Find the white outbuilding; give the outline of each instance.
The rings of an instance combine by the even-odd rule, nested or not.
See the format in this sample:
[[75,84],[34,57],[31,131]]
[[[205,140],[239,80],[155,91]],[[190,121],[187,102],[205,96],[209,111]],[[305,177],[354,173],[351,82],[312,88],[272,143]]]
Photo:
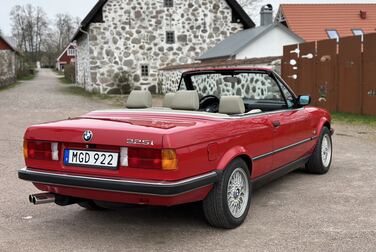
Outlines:
[[273,13],[271,5],[265,5],[261,11],[261,26],[244,30],[230,36],[212,48],[207,51],[196,59],[201,61],[229,59],[244,59],[259,58],[281,56],[283,55],[283,47],[286,45],[302,43],[304,40],[284,25],[278,22],[273,23]]

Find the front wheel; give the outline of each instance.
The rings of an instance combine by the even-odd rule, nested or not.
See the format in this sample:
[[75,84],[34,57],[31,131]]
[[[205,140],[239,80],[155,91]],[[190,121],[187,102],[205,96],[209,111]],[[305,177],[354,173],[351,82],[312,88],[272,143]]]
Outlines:
[[329,170],[331,165],[332,159],[332,151],[333,153],[332,142],[331,133],[329,129],[326,127],[324,127],[321,132],[319,140],[317,145],[310,159],[306,165],[306,171],[310,173],[317,174],[326,174]]
[[203,208],[205,216],[209,224],[215,227],[230,229],[238,227],[244,222],[249,210],[251,198],[251,186],[249,169],[246,163],[241,159],[234,159],[227,167],[224,171],[221,179],[215,186],[203,202]]

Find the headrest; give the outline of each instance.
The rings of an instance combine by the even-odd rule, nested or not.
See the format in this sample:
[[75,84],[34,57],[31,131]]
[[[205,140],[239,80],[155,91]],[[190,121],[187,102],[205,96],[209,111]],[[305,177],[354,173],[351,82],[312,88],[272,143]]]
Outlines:
[[167,93],[164,97],[163,103],[163,107],[167,108],[171,108],[172,107],[173,99],[175,95],[175,93]]
[[245,111],[245,106],[243,100],[240,96],[222,96],[220,100],[219,111],[219,113],[226,114],[243,114]]
[[131,92],[128,98],[126,107],[128,108],[135,109],[139,109],[148,108],[152,107],[152,96],[150,92],[149,91],[145,91],[135,90]]
[[192,90],[194,91],[179,91],[174,95],[171,108],[177,110],[190,110],[197,111],[199,108],[199,98],[198,94],[196,90]]

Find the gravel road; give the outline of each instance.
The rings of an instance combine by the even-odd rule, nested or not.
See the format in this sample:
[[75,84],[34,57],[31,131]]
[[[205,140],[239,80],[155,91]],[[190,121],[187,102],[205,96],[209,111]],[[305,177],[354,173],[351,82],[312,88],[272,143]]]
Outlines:
[[0,251],[207,251],[376,251],[376,134],[374,129],[336,125],[336,134],[334,138],[334,161],[331,171],[325,176],[308,175],[300,172],[294,172],[254,192],[250,213],[245,223],[238,229],[227,231],[215,229],[207,226],[199,207],[195,205],[182,206],[169,208],[155,207],[124,208],[112,211],[92,212],[84,210],[77,206],[59,207],[53,204],[34,206],[28,203],[27,195],[38,192],[31,184],[17,179],[17,170],[24,165],[22,154],[22,136],[28,125],[80,115],[95,109],[111,108],[110,104],[64,92],[65,86],[59,82],[54,73],[48,70],[41,70],[35,80],[22,83],[13,88],[0,91]]

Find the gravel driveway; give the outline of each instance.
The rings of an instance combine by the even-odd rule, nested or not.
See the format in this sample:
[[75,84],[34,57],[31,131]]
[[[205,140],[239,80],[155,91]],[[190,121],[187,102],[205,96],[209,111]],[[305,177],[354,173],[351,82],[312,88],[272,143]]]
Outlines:
[[158,207],[126,208],[114,211],[92,212],[84,210],[77,206],[59,207],[53,204],[37,206],[29,205],[27,195],[38,192],[31,184],[17,179],[17,170],[24,165],[22,154],[22,137],[27,126],[40,122],[76,116],[95,109],[109,108],[112,106],[102,102],[64,92],[65,86],[60,84],[53,72],[42,69],[36,79],[0,92],[0,251],[176,251],[285,251],[289,250],[304,251],[376,251],[376,134],[370,129],[366,130],[354,127],[336,125],[334,162],[331,170],[326,176],[316,176],[295,172],[268,185],[255,192],[249,216],[244,224],[236,230],[225,231],[208,227],[198,205],[192,205],[167,208]]

